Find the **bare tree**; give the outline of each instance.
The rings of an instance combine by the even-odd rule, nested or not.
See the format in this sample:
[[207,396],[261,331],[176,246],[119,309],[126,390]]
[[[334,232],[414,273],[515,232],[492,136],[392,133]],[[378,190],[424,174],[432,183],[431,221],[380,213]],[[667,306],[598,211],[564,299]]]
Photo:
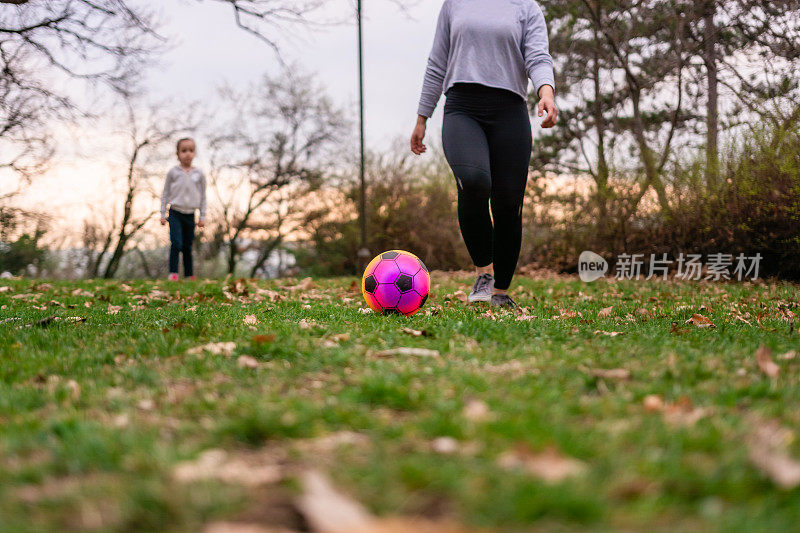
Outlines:
[[0,39],[0,155],[0,169],[10,170],[17,179],[16,185],[0,192],[0,200],[10,198],[35,175],[45,170],[54,152],[50,123],[56,120],[76,118],[79,106],[63,81],[68,79],[120,88],[130,86],[148,57],[160,48],[162,41],[156,32],[157,22],[148,10],[130,7],[123,0],[43,0],[32,2],[21,0],[0,0]]
[[[151,170],[147,156],[167,146],[171,147],[172,142],[178,133],[192,130],[191,114],[178,116],[165,111],[166,106],[152,106],[146,109],[138,108],[130,96],[123,93],[123,100],[127,111],[129,151],[127,157],[124,196],[119,218],[103,231],[91,226],[86,226],[85,237],[94,241],[99,250],[91,265],[89,273],[90,277],[97,277],[101,271],[104,278],[113,278],[130,243],[134,237],[157,212],[156,210],[141,211],[137,214],[134,203],[139,196],[146,194],[155,199],[157,188],[149,186],[153,177],[162,175],[160,170]],[[160,164],[163,159],[157,158]]]
[[[150,57],[166,48],[166,40],[158,33],[160,25],[152,10],[126,0],[0,0],[0,155],[0,169],[8,169],[21,179],[20,185],[45,169],[53,153],[53,143],[49,123],[88,112],[61,83],[53,83],[53,76],[108,86],[118,91],[132,89]],[[276,30],[308,22],[311,15],[325,4],[325,0],[213,0],[230,6],[237,25],[260,39],[277,52]],[[19,186],[0,191],[0,201],[18,193]]]
[[300,24],[308,24],[312,15],[318,12],[327,4],[327,0],[297,0],[293,1],[279,0],[215,0],[219,2],[230,5],[237,26],[261,40],[276,52],[278,59],[280,59],[280,50],[278,42],[274,36],[276,31],[285,31],[287,27],[291,27]]
[[309,208],[304,202],[330,172],[325,162],[332,160],[330,150],[340,145],[347,126],[344,116],[319,89],[312,76],[297,73],[296,67],[286,69],[282,74],[273,78],[265,76],[261,84],[242,92],[226,89],[222,91],[226,109],[230,110],[229,121],[221,127],[225,134],[214,136],[210,144],[212,157],[211,182],[221,204],[220,222],[228,249],[227,266],[230,273],[234,272],[240,256],[243,238],[261,241],[258,268],[262,265],[271,251],[283,240],[296,213]]

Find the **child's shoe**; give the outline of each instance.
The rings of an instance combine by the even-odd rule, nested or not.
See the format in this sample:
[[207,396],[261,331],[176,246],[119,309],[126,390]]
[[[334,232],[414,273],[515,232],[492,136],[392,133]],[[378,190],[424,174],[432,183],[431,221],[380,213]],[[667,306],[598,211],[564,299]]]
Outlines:
[[168,277],[168,280],[171,281],[178,281],[179,279],[179,277],[177,273],[170,273]]

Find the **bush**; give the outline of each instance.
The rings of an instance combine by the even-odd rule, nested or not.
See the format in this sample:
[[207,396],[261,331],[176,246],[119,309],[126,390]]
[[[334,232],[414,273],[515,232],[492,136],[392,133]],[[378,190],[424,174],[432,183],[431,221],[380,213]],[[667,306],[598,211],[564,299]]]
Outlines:
[[546,192],[540,187],[529,185],[526,212],[526,232],[521,263],[530,262],[561,271],[575,272],[580,251],[593,250],[613,260],[621,253],[649,255],[667,253],[674,260],[681,252],[702,254],[705,261],[710,253],[752,256],[761,253],[759,277],[775,276],[786,279],[800,280],[800,160],[798,123],[752,133],[722,154],[720,168],[716,176],[708,172],[704,160],[679,166],[670,177],[671,214],[663,214],[647,195],[631,216],[625,213],[629,200],[635,193],[634,180],[616,176],[606,202],[598,202],[596,188],[580,194]]
[[16,275],[24,274],[29,266],[33,266],[38,270],[44,261],[47,252],[45,248],[39,246],[39,241],[44,233],[38,231],[33,234],[23,234],[14,240],[10,241],[0,242],[0,272],[8,271]]
[[[412,164],[406,157],[398,160],[380,160],[372,164],[368,173],[367,216],[367,247],[373,256],[388,249],[404,249],[418,255],[430,269],[455,269],[464,268],[471,264],[465,247],[461,239],[456,212],[456,190],[449,170],[442,163],[441,158],[426,165]],[[310,232],[309,246],[297,252],[298,267],[308,272],[320,275],[354,274],[358,272],[357,252],[360,246],[360,229],[357,213],[359,189],[354,183],[343,188],[343,195],[330,210],[332,215],[319,220]]]
[[753,133],[725,155],[719,177],[710,181],[704,178],[707,170],[701,165],[696,165],[678,176],[681,184],[682,198],[671,220],[661,220],[656,232],[664,234],[674,249],[706,254],[715,253],[762,255],[760,277],[773,276],[788,279],[800,279],[800,154],[800,135],[796,123],[790,127],[777,127]]

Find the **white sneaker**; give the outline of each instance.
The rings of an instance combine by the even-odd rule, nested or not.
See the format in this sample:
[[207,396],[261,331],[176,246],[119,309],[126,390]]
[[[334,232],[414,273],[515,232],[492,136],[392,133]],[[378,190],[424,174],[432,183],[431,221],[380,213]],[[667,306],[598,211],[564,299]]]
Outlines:
[[477,302],[491,302],[494,285],[494,277],[490,274],[481,274],[476,279],[472,290],[468,296],[468,300],[470,303]]

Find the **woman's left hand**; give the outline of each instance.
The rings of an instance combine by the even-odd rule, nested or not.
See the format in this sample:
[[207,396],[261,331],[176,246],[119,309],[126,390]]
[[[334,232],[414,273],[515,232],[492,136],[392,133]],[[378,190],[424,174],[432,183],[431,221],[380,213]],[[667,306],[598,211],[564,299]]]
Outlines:
[[547,116],[540,126],[543,128],[551,128],[556,126],[558,111],[554,101],[554,93],[553,88],[549,85],[544,85],[540,88],[539,93],[540,99],[538,105],[538,116],[541,117],[547,112]]

